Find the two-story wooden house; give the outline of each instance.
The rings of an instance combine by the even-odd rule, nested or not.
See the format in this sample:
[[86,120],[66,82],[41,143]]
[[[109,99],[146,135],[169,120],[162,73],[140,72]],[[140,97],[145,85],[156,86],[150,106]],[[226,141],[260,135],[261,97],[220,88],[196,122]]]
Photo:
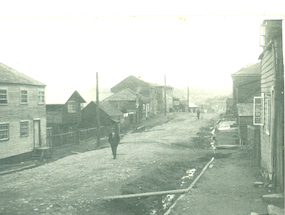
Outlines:
[[165,96],[164,93],[164,86],[148,82],[146,82],[140,79],[133,76],[129,76],[123,80],[119,83],[113,87],[111,88],[111,92],[116,93],[128,88],[135,92],[140,94],[145,97],[149,98],[149,111],[150,115],[155,114],[160,112],[164,112],[165,108],[165,97],[166,95],[166,107],[167,111],[169,111],[173,110],[173,87],[169,86],[166,87],[166,94]]
[[134,125],[141,122],[141,120],[148,117],[150,109],[149,106],[150,99],[140,94],[135,92],[130,89],[123,89],[123,90],[119,92],[112,95],[104,100],[110,102],[111,105],[129,116],[131,124]]
[[269,177],[272,181],[274,190],[284,192],[284,61],[283,49],[284,39],[284,29],[285,25],[284,20],[264,20],[261,26],[260,44],[263,48],[263,51],[259,57],[261,61],[261,94],[257,97],[254,98],[254,116],[253,121],[255,125],[260,126],[260,163],[262,168],[267,172]]
[[150,115],[154,114],[158,112],[158,100],[157,102],[158,93],[154,86],[151,84],[142,80],[131,75],[126,78],[113,87],[111,88],[111,92],[116,93],[118,93],[123,90],[128,88],[129,89],[144,96],[150,99],[149,104],[149,111]]
[[[70,97],[66,100],[63,101],[63,103],[58,103],[54,104],[50,103],[46,104],[47,123],[47,127],[51,127],[52,129],[52,133],[55,134],[73,132],[77,130],[78,126],[82,119],[81,106],[82,103],[85,103],[85,101],[77,91],[74,91]],[[60,92],[57,93],[60,94]]]
[[31,152],[36,148],[46,146],[46,118],[45,95],[45,86],[44,84],[29,77],[24,74],[19,72],[12,68],[0,63],[0,159]]

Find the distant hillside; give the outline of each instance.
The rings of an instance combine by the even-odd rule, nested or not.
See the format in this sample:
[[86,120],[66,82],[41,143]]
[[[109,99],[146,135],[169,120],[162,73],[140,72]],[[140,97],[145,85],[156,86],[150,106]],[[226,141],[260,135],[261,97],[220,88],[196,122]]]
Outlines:
[[[206,102],[208,101],[215,98],[231,98],[232,96],[232,88],[228,87],[227,88],[215,89],[205,88],[193,87],[189,87],[189,102],[195,104],[200,105],[208,103]],[[186,87],[182,89],[174,88],[173,95],[174,93],[174,97],[180,98],[180,100],[187,100],[187,89]]]

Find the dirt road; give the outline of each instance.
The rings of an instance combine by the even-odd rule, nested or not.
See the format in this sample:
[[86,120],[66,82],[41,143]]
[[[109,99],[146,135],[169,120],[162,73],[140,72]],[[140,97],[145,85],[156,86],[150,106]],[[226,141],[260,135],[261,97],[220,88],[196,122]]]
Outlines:
[[[134,133],[124,136],[118,148],[118,152],[117,159],[113,160],[110,148],[108,148],[72,155],[39,167],[7,175],[0,176],[0,214],[138,214],[136,209],[123,207],[125,208],[120,208],[121,203],[117,204],[113,202],[109,203],[101,199],[106,196],[117,195],[124,193],[138,192],[130,189],[137,189],[145,192],[156,188],[159,190],[178,189],[181,183],[180,179],[185,172],[183,168],[197,167],[197,159],[212,151],[206,148],[193,147],[193,139],[197,138],[197,134],[200,128],[213,124],[218,118],[218,114],[204,114],[199,121],[193,113],[176,113],[174,119],[165,124],[155,126],[151,129],[141,133]],[[161,176],[168,171],[168,177],[173,176],[174,184],[170,184],[168,179]],[[160,182],[155,185],[158,180]]]

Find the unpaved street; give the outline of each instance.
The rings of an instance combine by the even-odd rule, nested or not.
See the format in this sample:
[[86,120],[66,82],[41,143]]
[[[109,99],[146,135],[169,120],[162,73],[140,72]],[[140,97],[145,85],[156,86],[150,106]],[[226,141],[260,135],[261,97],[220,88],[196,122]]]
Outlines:
[[[120,195],[120,188],[128,183],[133,181],[142,176],[158,168],[165,163],[188,159],[195,159],[203,154],[203,150],[191,149],[191,141],[193,137],[196,137],[200,127],[207,125],[209,121],[214,122],[218,119],[218,114],[204,114],[202,119],[198,120],[195,114],[189,113],[176,113],[174,120],[164,124],[155,126],[151,129],[141,133],[128,134],[122,138],[121,143],[118,148],[118,152],[117,159],[113,160],[110,148],[108,148],[72,155],[39,167],[7,175],[0,176],[0,214],[108,214],[108,212],[104,212],[104,208],[99,211],[96,207],[100,202],[103,197],[113,195]],[[118,211],[118,214],[123,213]]]

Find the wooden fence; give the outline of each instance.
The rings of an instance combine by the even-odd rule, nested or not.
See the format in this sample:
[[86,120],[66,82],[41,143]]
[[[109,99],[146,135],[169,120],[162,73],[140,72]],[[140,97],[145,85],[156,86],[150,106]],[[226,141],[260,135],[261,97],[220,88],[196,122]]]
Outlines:
[[[47,133],[46,139],[47,143],[47,147],[51,147],[51,148],[71,144],[79,144],[79,143],[87,140],[94,139],[97,137],[97,128],[80,129],[76,131],[72,132],[57,134],[52,134],[52,128],[50,127],[46,129]],[[102,126],[100,129],[100,136],[103,137],[109,136],[108,135],[110,128],[109,126]]]

